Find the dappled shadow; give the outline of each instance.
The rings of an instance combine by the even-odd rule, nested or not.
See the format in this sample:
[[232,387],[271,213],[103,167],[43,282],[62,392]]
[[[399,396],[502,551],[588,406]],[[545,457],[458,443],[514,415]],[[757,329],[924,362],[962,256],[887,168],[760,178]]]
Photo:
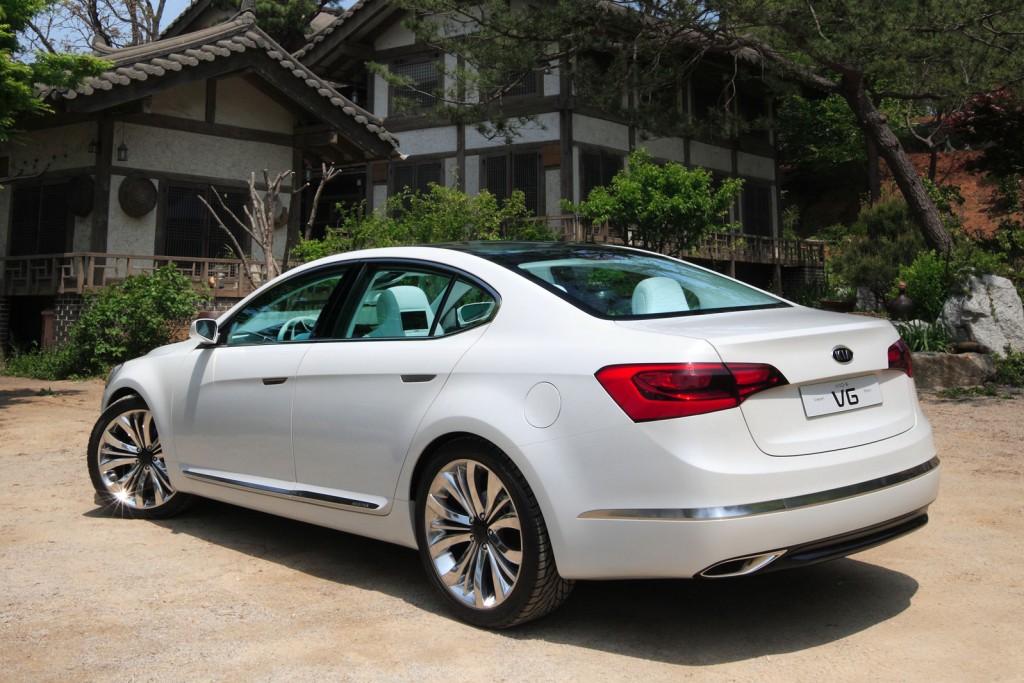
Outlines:
[[[668,663],[695,666],[724,663],[813,648],[848,637],[892,618],[908,608],[919,585],[911,577],[874,565],[847,559],[814,567],[734,580],[704,581],[667,580],[579,582],[568,602],[552,615],[501,634],[509,639],[546,641]],[[328,581],[386,594],[433,613],[447,615],[446,607],[429,582],[414,550],[216,502],[203,501],[182,516],[154,524]]]
[[47,388],[35,389],[26,388],[24,389],[0,390],[0,408],[22,403],[29,403],[36,399],[43,397],[61,397],[74,396],[84,393],[84,390],[76,389],[51,389]]

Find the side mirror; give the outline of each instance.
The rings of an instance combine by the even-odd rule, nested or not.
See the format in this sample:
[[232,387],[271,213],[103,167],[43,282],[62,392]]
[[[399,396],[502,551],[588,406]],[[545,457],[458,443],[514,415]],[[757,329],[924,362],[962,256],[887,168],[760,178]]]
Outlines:
[[197,319],[191,323],[189,334],[189,338],[206,344],[216,344],[219,336],[219,328],[216,319]]

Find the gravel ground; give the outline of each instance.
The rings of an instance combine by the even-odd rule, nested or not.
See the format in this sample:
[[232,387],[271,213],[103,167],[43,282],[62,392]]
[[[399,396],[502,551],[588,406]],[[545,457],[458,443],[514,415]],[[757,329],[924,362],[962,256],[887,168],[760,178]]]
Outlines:
[[476,630],[450,618],[428,584],[414,551],[211,502],[202,503],[182,517],[156,524],[109,517],[95,507],[85,468],[85,443],[99,407],[101,383],[42,382],[0,376],[0,679],[7,681],[290,681],[527,680],[764,681],[1024,681],[1024,592],[1021,569],[1024,550],[1023,399],[977,398],[959,401],[923,397],[943,462],[943,484],[928,526],[904,539],[827,565],[728,582],[583,582],[556,614],[507,633]]

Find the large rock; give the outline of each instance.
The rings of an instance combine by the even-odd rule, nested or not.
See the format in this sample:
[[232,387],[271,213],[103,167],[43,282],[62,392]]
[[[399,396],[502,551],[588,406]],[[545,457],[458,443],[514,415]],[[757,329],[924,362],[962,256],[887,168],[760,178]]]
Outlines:
[[965,294],[950,297],[945,304],[939,319],[946,328],[955,342],[973,341],[984,345],[994,353],[1002,355],[1007,344],[1013,351],[1024,351],[1024,308],[1019,295],[1013,285],[1008,279],[992,275],[969,278]]
[[918,390],[930,392],[960,387],[965,388],[981,385],[993,378],[995,373],[995,363],[992,355],[975,353],[954,354],[931,352],[917,352],[912,355],[915,383]]

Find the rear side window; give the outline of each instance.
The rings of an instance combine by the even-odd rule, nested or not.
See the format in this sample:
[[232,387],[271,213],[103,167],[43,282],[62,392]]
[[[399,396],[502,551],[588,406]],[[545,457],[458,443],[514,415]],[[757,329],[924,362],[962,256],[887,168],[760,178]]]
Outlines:
[[573,257],[538,260],[525,260],[515,265],[515,269],[526,277],[541,282],[584,310],[601,317],[657,317],[677,315],[693,315],[714,312],[783,306],[789,305],[770,295],[720,275],[679,261],[623,251],[589,251],[584,248]]
[[455,333],[490,321],[497,308],[497,298],[485,288],[455,273],[383,264],[374,268],[352,294],[353,302],[350,315],[342,321],[335,337],[347,339],[395,339],[437,337]]

